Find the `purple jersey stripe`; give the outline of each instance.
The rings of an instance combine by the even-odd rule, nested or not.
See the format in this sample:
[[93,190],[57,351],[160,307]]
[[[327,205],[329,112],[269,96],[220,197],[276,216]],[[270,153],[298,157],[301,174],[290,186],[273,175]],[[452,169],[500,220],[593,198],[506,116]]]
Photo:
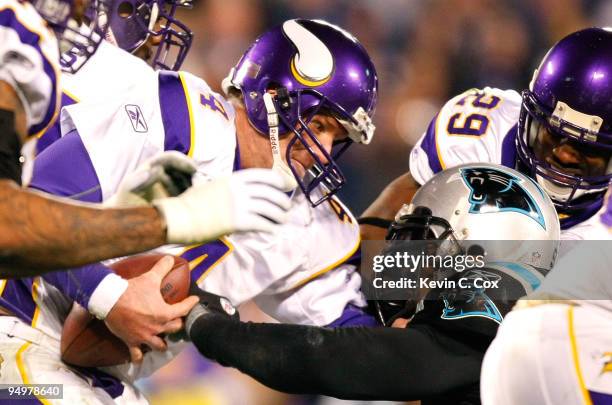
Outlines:
[[52,67],[48,62],[46,58],[43,58],[43,67],[47,76],[51,78],[52,84],[52,93],[50,96],[48,109],[42,121],[37,124],[28,129],[28,136],[39,136],[45,131],[48,126],[54,122],[59,112],[58,99],[57,79],[55,75],[55,72]]
[[[55,287],[69,298],[77,302],[86,309],[91,295],[102,279],[112,272],[109,268],[100,263],[96,263],[67,271],[59,271],[49,273],[43,276],[44,280]],[[6,285],[0,298],[0,305],[9,310],[23,321],[31,323],[36,306],[32,296],[32,292],[33,278],[21,278],[23,279],[8,280]]]
[[361,261],[362,257],[361,252],[361,243],[359,247],[343,264],[347,264],[354,265],[358,267],[361,265]]
[[601,216],[601,220],[603,224],[609,227],[612,227],[612,187],[610,187],[605,204],[606,204],[606,207],[604,212]]
[[[41,401],[34,396],[31,397],[23,395],[25,396],[20,397],[18,401],[18,405],[45,405]],[[7,399],[11,397],[11,396],[8,390],[0,390],[0,396],[5,399],[0,399],[0,405],[14,405],[16,400],[16,399]]]
[[69,197],[77,200],[89,202],[102,202],[102,196],[99,181],[96,172],[83,143],[77,131],[73,130],[59,141],[54,143],[36,158],[30,187],[56,195]]
[[[38,140],[36,144],[36,156],[43,152],[46,148],[56,141],[61,138],[61,128],[59,120],[58,120],[44,132]],[[61,100],[61,108],[74,104],[78,102],[65,93],[62,93]]]
[[24,322],[31,324],[36,307],[32,295],[33,278],[24,278],[22,279],[12,279],[6,280],[6,284],[2,292],[2,296],[0,298],[0,306],[8,310]]
[[612,405],[612,394],[606,393],[601,393],[593,391],[589,391],[589,393],[593,405]]
[[95,263],[66,271],[60,271],[48,273],[43,276],[44,280],[55,287],[65,295],[74,301],[78,302],[83,308],[88,308],[88,304],[92,294],[104,278],[112,272],[109,268],[101,263]]
[[429,165],[433,172],[436,173],[442,171],[442,166],[438,156],[438,152],[436,142],[436,123],[438,116],[437,114],[430,123],[422,142],[420,146],[426,153],[428,157]]
[[13,29],[18,35],[22,43],[32,46],[41,56],[44,71],[51,81],[52,85],[52,93],[50,97],[49,107],[42,121],[28,129],[28,135],[38,135],[49,125],[56,115],[57,103],[57,76],[52,64],[47,58],[40,47],[40,35],[31,31],[18,20],[14,10],[9,8],[0,10],[0,25]]
[[81,374],[86,376],[91,379],[92,387],[99,387],[109,394],[113,399],[117,398],[123,394],[125,388],[122,382],[117,378],[99,369],[94,368],[74,367]]
[[501,165],[514,169],[516,166],[516,138],[518,130],[518,122],[506,133],[502,142],[501,157]]
[[340,317],[327,326],[330,327],[354,327],[359,326],[376,327],[381,326],[379,322],[371,315],[365,312],[364,309],[358,307],[352,304],[348,304],[343,311]]
[[164,146],[165,150],[175,150],[188,155],[191,147],[191,132],[189,110],[187,97],[184,91],[182,83],[178,73],[169,71],[159,71],[159,99],[165,135]]
[[570,228],[589,219],[594,215],[599,212],[603,204],[603,199],[597,199],[592,204],[581,210],[576,212],[560,212],[565,215],[560,219],[560,229],[565,230]]
[[193,281],[197,281],[209,270],[223,259],[232,249],[230,245],[220,240],[219,240],[193,247],[184,252],[181,256],[182,257],[195,265],[191,271],[191,278]]

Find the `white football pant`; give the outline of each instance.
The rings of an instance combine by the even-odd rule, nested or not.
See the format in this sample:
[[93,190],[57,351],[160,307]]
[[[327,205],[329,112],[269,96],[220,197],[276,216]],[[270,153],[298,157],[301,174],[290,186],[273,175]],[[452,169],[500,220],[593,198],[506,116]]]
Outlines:
[[485,356],[481,373],[481,396],[483,405],[595,405],[612,403],[612,313],[585,303],[574,305],[559,303],[548,303],[514,310],[506,316]]

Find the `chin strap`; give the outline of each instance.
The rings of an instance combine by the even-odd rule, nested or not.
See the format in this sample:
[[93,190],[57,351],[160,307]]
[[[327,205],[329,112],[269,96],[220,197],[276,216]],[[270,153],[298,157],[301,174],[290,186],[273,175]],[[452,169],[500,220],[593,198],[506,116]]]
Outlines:
[[264,93],[263,98],[267,113],[267,118],[269,129],[269,136],[273,160],[273,165],[272,169],[281,175],[285,182],[283,191],[287,192],[295,190],[298,185],[297,181],[291,170],[287,164],[282,158],[280,149],[279,134],[279,121],[278,114],[270,93]]

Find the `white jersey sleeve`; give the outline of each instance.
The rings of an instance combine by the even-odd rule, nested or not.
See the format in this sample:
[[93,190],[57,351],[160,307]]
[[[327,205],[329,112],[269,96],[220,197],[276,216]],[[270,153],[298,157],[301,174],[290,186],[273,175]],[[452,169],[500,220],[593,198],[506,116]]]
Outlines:
[[96,51],[76,73],[63,73],[62,80],[62,91],[76,103],[81,101],[90,102],[115,98],[119,95],[133,91],[139,87],[146,81],[155,76],[154,69],[141,59],[106,41],[102,41]]
[[57,117],[60,106],[60,94],[58,90],[60,74],[58,45],[54,34],[29,2],[22,2],[14,0],[0,0],[0,80],[6,82],[15,89],[25,110],[28,136],[37,136],[43,133],[48,126],[52,124]]
[[[234,167],[236,144],[233,110],[221,97],[211,92],[205,82],[187,73],[149,71],[148,66],[142,70],[142,78],[133,77],[139,84],[105,102],[101,100],[83,101],[66,107],[62,110],[61,119],[62,134],[65,135],[74,130],[78,132],[93,166],[102,192],[102,200],[106,200],[115,193],[122,179],[151,157],[163,151],[174,150],[186,154],[194,159],[198,168],[197,180],[207,180],[231,173]],[[212,110],[201,103],[200,99],[207,96],[212,97],[223,107],[222,113]]]
[[[235,121],[235,112],[233,106],[219,94],[214,92],[206,82],[190,73],[184,72],[177,73],[160,73],[160,84],[159,95],[161,105],[166,106],[162,111],[162,116],[166,130],[166,150],[180,150],[172,145],[173,139],[177,140],[177,144],[186,143],[178,141],[183,133],[189,133],[189,148],[181,150],[196,161],[198,167],[197,180],[209,180],[220,176],[227,175],[240,168],[239,157],[239,151],[237,147]],[[172,115],[180,111],[175,104],[169,102],[165,94],[179,91],[177,84],[175,89],[171,84],[167,88],[163,86],[171,81],[173,76],[179,80],[186,101],[187,109],[184,119],[180,120],[179,127],[184,123],[185,129],[176,128],[176,117]],[[165,81],[162,77],[167,74]]]
[[471,162],[484,162],[495,163],[514,168],[515,164],[515,138],[521,103],[521,96],[513,90],[502,90],[488,87],[481,90],[473,89],[453,98],[444,105],[412,150],[410,156],[410,171],[413,177],[419,184],[423,184],[436,173],[448,168]]

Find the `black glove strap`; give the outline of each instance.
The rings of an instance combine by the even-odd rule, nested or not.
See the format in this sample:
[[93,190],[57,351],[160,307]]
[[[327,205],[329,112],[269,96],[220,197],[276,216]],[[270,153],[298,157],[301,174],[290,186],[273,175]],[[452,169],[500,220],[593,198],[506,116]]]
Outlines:
[[362,217],[358,219],[358,223],[361,225],[369,225],[385,229],[388,229],[390,225],[391,225],[393,221],[391,220],[385,219],[378,217]]

